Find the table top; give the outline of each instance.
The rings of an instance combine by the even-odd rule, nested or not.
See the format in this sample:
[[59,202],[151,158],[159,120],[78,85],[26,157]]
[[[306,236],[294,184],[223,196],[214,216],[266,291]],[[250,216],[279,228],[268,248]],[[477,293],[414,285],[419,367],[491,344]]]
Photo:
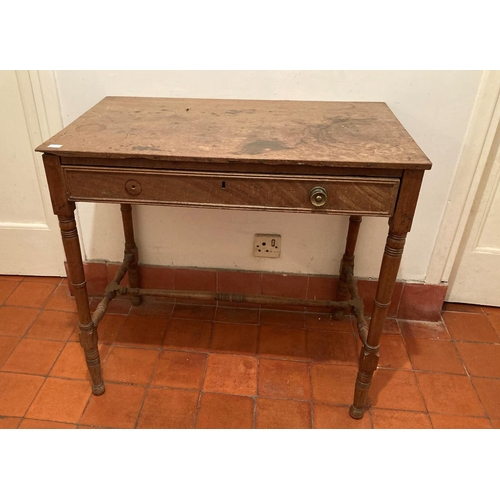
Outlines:
[[220,162],[241,162],[252,163],[408,169],[431,169],[431,162],[400,123],[386,104],[381,102],[347,102],[190,99],[109,96],[105,98],[57,134],[38,147],[36,151],[70,157],[79,156],[109,158],[141,158],[177,161]]

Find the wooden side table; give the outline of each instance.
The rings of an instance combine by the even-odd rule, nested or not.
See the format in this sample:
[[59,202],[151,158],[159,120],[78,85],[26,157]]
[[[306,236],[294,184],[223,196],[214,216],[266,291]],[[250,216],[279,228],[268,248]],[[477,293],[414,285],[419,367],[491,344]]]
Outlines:
[[[140,304],[143,294],[241,302],[329,306],[338,313],[355,313],[362,345],[351,416],[360,419],[366,410],[368,390],[378,362],[380,337],[393,291],[406,237],[411,227],[424,171],[431,168],[431,163],[384,103],[272,101],[106,97],[67,127],[37,148],[42,154],[54,211],[58,217],[72,285],[78,309],[81,342],[92,379],[92,392],[98,396],[104,392],[99,359],[97,327],[110,301],[118,295],[130,295],[134,304]],[[254,295],[168,290],[149,290],[141,288],[132,220],[132,204],[142,204],[349,215],[350,219],[345,252],[341,262],[336,301],[312,301]],[[91,316],[74,212],[76,202],[120,203],[125,236],[124,260],[95,312]],[[362,216],[383,216],[389,218],[389,231],[380,272],[372,318],[368,329],[354,276],[354,251]],[[121,286],[120,281],[128,271],[130,287]]]

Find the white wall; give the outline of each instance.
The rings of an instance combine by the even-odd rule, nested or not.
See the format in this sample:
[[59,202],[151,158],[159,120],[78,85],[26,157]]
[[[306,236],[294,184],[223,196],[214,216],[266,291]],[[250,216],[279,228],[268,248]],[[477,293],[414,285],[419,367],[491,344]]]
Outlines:
[[[413,227],[408,239],[399,275],[401,279],[419,281],[424,280],[453,179],[460,152],[482,75],[479,71],[150,71],[57,71],[56,75],[64,125],[68,124],[106,95],[259,99],[385,101],[433,163],[433,169],[426,173]],[[189,266],[315,274],[337,274],[347,226],[347,218],[330,216],[155,207],[136,207],[136,232],[142,262],[157,265]],[[121,260],[123,249],[119,206],[109,205],[78,204],[85,255],[88,260]],[[361,277],[377,277],[387,231],[387,219],[365,218],[360,231],[355,273]],[[282,234],[282,253],[280,259],[259,259],[252,256],[253,234],[266,232]]]

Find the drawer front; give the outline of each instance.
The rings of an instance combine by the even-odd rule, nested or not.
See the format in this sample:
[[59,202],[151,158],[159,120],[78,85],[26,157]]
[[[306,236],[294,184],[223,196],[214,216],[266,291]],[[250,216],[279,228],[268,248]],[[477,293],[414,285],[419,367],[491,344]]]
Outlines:
[[392,215],[399,188],[399,180],[388,178],[306,176],[258,175],[166,171],[65,166],[64,170],[69,199],[75,201],[101,201],[166,205],[302,212],[372,215]]

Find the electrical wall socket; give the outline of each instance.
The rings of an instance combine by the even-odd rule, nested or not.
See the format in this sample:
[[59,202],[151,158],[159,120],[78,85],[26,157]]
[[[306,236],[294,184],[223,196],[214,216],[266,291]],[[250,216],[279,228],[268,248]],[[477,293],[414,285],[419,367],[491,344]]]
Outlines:
[[261,257],[274,258],[280,257],[281,247],[281,235],[275,234],[254,234],[254,248],[253,255],[257,257]]

